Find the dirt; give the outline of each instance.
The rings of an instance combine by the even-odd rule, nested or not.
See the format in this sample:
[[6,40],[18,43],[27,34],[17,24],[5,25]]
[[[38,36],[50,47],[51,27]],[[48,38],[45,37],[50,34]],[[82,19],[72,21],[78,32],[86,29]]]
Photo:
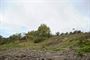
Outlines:
[[81,55],[79,55],[73,50],[69,50],[61,52],[57,52],[53,51],[53,52],[44,51],[40,51],[32,50],[28,48],[26,49],[9,49],[5,51],[0,51],[0,60],[90,60],[90,53],[85,54]]

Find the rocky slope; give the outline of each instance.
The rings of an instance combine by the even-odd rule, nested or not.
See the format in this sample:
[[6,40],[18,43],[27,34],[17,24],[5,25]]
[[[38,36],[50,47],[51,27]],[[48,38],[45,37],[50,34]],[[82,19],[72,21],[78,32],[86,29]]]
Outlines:
[[[7,43],[0,45],[0,60],[90,60],[90,33],[79,33],[77,34],[62,35],[58,36],[53,36],[50,38],[39,43],[35,43],[31,40],[19,41],[20,40],[11,41],[8,43]],[[9,41],[4,41],[7,42]]]
[[90,60],[90,53],[81,55],[79,55],[72,49],[68,49],[65,51],[61,52],[57,52],[51,51],[53,52],[44,51],[40,51],[32,50],[28,48],[27,49],[23,49],[19,48],[21,49],[9,49],[5,51],[0,52],[0,60]]

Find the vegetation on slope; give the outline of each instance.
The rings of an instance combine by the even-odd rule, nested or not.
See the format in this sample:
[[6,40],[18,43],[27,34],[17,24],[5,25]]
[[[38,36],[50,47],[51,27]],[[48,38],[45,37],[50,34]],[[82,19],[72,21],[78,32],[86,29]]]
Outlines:
[[42,24],[36,31],[32,31],[24,34],[25,35],[19,34],[15,34],[7,38],[5,38],[1,36],[0,37],[0,50],[5,50],[15,48],[29,48],[35,50],[51,51],[63,51],[69,49],[73,49],[79,53],[90,53],[90,32],[83,32],[76,30],[74,32],[66,33],[61,33],[61,35],[58,31],[56,34],[56,35],[51,34],[50,28],[48,27],[44,24]]

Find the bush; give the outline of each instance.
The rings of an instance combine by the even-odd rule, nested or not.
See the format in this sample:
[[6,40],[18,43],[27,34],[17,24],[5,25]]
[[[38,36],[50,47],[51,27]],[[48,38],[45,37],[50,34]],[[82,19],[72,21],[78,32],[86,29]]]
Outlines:
[[46,37],[36,37],[38,38],[34,39],[34,43],[38,43],[43,41],[46,40]]
[[48,25],[42,24],[41,24],[38,29],[37,31],[40,37],[41,36],[46,37],[50,37],[51,33],[50,35],[50,28],[46,26]]
[[56,36],[59,36],[61,34],[58,32],[56,32]]
[[[88,34],[84,35],[80,37],[76,40],[78,40],[79,49],[77,50],[81,53],[85,53],[83,52],[87,53],[85,52],[90,52],[90,41],[88,39],[89,38],[88,35],[86,35]],[[87,37],[88,37],[88,38],[87,38]]]
[[45,24],[41,24],[38,29],[37,31],[33,31],[29,32],[26,34],[28,38],[29,39],[34,41],[34,43],[38,43],[45,40],[51,36],[49,26],[48,28]]

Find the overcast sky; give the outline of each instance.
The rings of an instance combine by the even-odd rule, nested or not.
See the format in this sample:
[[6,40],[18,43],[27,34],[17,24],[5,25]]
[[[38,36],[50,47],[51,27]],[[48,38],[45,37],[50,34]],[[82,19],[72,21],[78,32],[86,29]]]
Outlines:
[[15,33],[23,32],[27,32],[32,30],[36,30],[40,24],[47,24],[51,29],[52,33],[54,33],[59,31],[60,32],[68,32],[72,31],[72,28],[75,28],[76,30],[89,31],[90,31],[90,0],[0,0],[0,35],[7,36],[11,35]]

